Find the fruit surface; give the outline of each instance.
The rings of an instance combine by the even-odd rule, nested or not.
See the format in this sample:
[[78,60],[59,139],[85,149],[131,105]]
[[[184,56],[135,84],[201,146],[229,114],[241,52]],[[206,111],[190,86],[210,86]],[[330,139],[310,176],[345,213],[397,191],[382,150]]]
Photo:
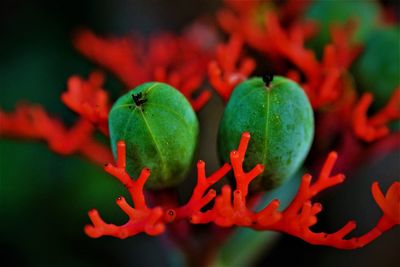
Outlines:
[[111,144],[115,156],[117,141],[122,140],[126,142],[127,164],[128,173],[134,177],[138,177],[142,168],[147,167],[151,169],[151,175],[145,186],[152,189],[159,189],[177,185],[184,179],[192,164],[196,150],[199,128],[197,117],[190,104],[180,92],[167,84],[156,82],[149,82],[139,86],[119,98],[113,106],[109,114],[109,124]]
[[229,163],[229,152],[237,148],[242,132],[250,132],[251,138],[244,162],[244,168],[248,171],[258,163],[264,164],[266,170],[250,185],[257,190],[267,190],[277,187],[291,177],[300,166],[308,153],[312,142],[314,131],[314,121],[312,108],[303,90],[294,82],[283,77],[275,76],[268,87],[261,78],[253,78],[243,82],[235,88],[225,110],[220,125],[218,137],[218,150],[221,161]]

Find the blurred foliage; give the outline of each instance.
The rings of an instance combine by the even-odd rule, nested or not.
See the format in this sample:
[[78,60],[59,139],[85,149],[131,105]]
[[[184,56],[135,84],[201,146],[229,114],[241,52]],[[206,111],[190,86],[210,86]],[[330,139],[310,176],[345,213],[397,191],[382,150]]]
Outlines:
[[400,33],[400,27],[384,27],[386,28],[377,29],[371,34],[365,43],[364,51],[358,59],[354,66],[354,71],[356,80],[358,87],[364,91],[368,91],[374,93],[374,106],[377,108],[383,107],[391,96],[393,89],[400,84],[400,51],[399,47]]
[[309,41],[308,45],[316,51],[319,56],[322,54],[324,45],[330,41],[330,28],[332,24],[341,25],[351,19],[357,22],[358,27],[354,37],[356,42],[363,42],[369,35],[377,23],[379,14],[379,5],[375,1],[363,0],[337,0],[333,1],[321,0],[316,0],[311,4],[310,8],[306,11],[305,18],[315,20],[318,24],[319,28],[319,32],[317,36]]

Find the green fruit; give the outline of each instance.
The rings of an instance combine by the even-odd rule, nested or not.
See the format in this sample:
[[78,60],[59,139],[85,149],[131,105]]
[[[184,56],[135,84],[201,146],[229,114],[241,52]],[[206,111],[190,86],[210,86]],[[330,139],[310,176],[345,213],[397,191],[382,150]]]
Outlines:
[[391,96],[395,88],[400,85],[400,73],[399,64],[400,56],[399,41],[400,31],[399,26],[377,30],[371,34],[370,38],[366,42],[364,50],[357,61],[354,66],[354,73],[357,83],[357,87],[364,91],[371,91],[374,95],[374,100],[373,104],[375,108],[380,108],[384,106]]
[[262,78],[253,78],[241,83],[235,88],[227,105],[220,125],[218,137],[218,150],[220,158],[223,162],[229,162],[229,152],[237,148],[242,133],[248,131],[251,135],[251,140],[249,144],[244,162],[244,169],[248,171],[259,163],[265,165],[265,170],[256,180],[251,183],[253,190],[269,190],[280,185],[293,175],[300,166],[308,153],[313,139],[314,127],[313,111],[306,95],[299,85],[288,79],[276,75],[267,87]]
[[109,114],[109,126],[112,150],[116,155],[116,143],[120,140],[126,141],[127,171],[132,177],[138,177],[143,167],[149,167],[152,174],[146,184],[149,189],[160,189],[176,185],[184,179],[192,164],[197,145],[199,126],[196,115],[190,104],[180,92],[167,84],[156,82],[149,82],[139,86],[119,98],[113,106]]
[[368,0],[345,1],[345,0],[336,1],[330,0],[318,0],[313,2],[313,3],[306,12],[305,18],[313,20],[317,22],[320,30],[315,38],[314,38],[308,43],[310,47],[317,51],[318,55],[322,55],[323,47],[331,41],[330,26],[337,24],[342,25],[351,19],[355,19],[357,22],[357,29],[354,37],[356,42],[363,42],[371,32],[374,27],[377,23],[379,16],[379,6],[376,2]]

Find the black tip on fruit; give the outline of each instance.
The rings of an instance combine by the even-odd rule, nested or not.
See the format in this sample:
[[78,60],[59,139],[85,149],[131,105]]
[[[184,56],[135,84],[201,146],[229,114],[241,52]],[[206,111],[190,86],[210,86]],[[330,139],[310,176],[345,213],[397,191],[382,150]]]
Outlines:
[[267,74],[263,76],[262,79],[265,85],[265,86],[269,87],[271,82],[272,82],[273,78],[273,75],[271,74]]
[[135,95],[136,94],[132,94],[132,98],[134,102],[137,105],[135,106],[140,106],[147,101],[146,99],[142,99],[142,94],[141,92],[137,94]]

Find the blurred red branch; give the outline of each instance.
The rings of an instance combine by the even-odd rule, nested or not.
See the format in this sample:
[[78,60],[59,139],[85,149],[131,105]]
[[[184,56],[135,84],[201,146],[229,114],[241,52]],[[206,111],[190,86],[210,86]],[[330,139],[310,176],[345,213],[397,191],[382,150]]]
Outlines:
[[104,81],[104,77],[102,73],[98,72],[92,72],[89,76],[88,80],[86,81],[77,76],[71,76],[68,81],[68,87],[67,91],[61,95],[61,99],[66,106],[94,124],[101,130],[103,134],[108,135],[108,113],[110,109],[109,98],[107,92],[102,88]]
[[93,136],[97,126],[99,130],[108,136],[108,130],[107,121],[109,106],[107,93],[101,87],[103,80],[101,73],[92,73],[87,81],[73,75],[68,82],[68,91],[61,96],[64,103],[81,116],[74,125],[68,128],[58,119],[51,116],[41,107],[37,105],[22,104],[18,105],[14,113],[6,113],[0,109],[0,136],[4,136],[40,140],[47,142],[50,149],[57,153],[64,155],[70,155],[78,152],[93,161],[100,164],[112,161],[112,155],[109,147],[98,142]]
[[[276,11],[272,11],[263,1],[250,1],[237,4],[233,1],[226,1],[228,7],[221,10],[217,16],[219,24],[224,31],[242,37],[245,43],[257,50],[279,66],[286,60],[293,64],[298,68],[287,72],[288,76],[301,84],[308,96],[314,108],[319,108],[338,100],[343,93],[339,84],[339,79],[344,71],[361,51],[360,45],[350,45],[350,39],[357,25],[351,21],[344,27],[331,27],[333,43],[325,47],[322,60],[318,61],[313,51],[304,47],[305,40],[316,34],[316,25],[310,22],[293,21],[281,15],[290,13],[297,14],[309,3],[304,1],[296,7],[292,4],[297,1],[291,1]],[[284,28],[278,18],[282,21],[291,22]],[[262,17],[264,22],[256,21],[255,17]],[[301,72],[305,77],[305,81],[301,81]]]
[[369,119],[367,115],[367,111],[373,100],[373,95],[370,93],[365,93],[356,105],[353,112],[353,126],[354,132],[357,136],[365,141],[369,142],[374,141],[388,135],[390,131],[388,127],[388,123],[400,119],[400,88],[397,88],[393,93],[391,97],[386,106],[370,118]]
[[[179,37],[171,34],[163,33],[155,35],[147,39],[138,36],[134,37],[104,38],[98,36],[88,30],[82,30],[75,35],[74,44],[79,51],[90,59],[114,73],[129,88],[133,88],[144,82],[155,81],[165,82],[176,88],[184,94],[196,111],[200,110],[207,102],[211,96],[210,91],[202,89],[202,84],[206,75],[206,68],[210,58],[209,51],[193,40],[186,37]],[[194,96],[195,91],[199,91],[199,96]]]
[[227,45],[221,44],[217,46],[216,53],[216,60],[210,62],[208,69],[209,80],[212,86],[225,102],[229,99],[230,95],[237,84],[247,79],[255,67],[255,62],[251,57],[240,58],[243,42],[239,36],[232,35]]
[[75,153],[80,153],[97,163],[103,164],[112,160],[111,152],[108,147],[99,143],[93,139],[94,126],[87,120],[83,118],[79,119],[72,127],[67,128],[57,119],[48,115],[42,107],[38,106],[32,106],[25,104],[20,104],[14,113],[6,113],[0,110],[0,136],[4,136],[40,140],[46,141],[50,149],[62,155],[69,155]]

